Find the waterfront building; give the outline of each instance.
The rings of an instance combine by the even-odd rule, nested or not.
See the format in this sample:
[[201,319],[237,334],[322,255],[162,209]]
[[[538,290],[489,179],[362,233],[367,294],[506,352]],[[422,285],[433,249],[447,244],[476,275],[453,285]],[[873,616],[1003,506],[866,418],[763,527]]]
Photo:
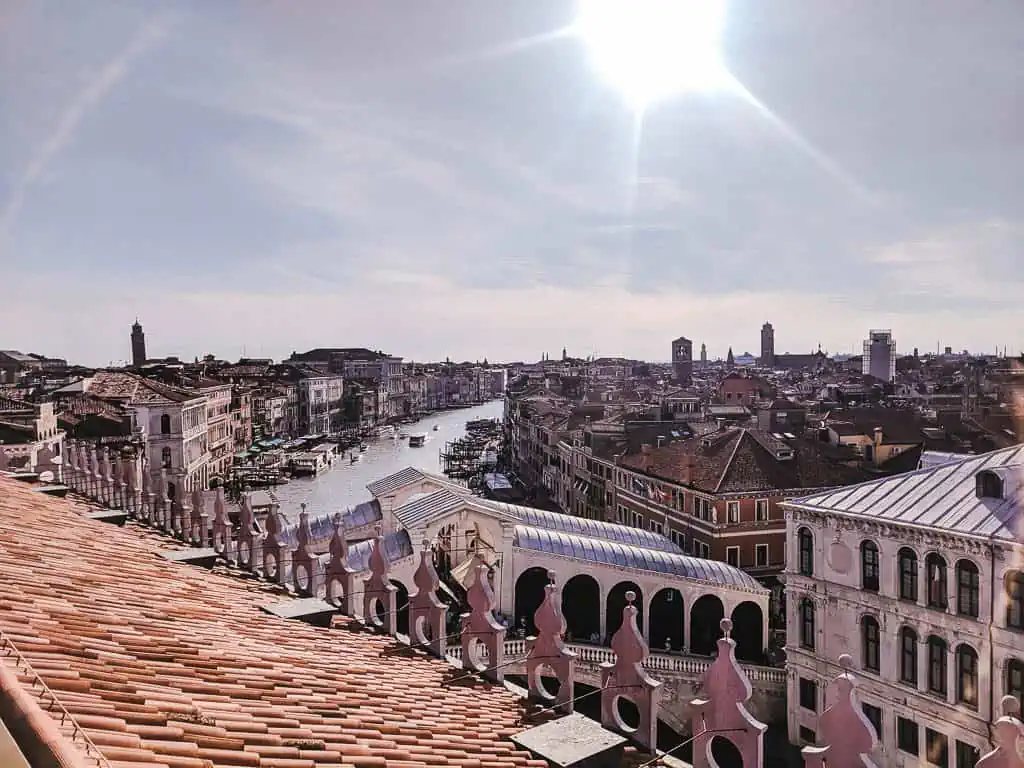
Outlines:
[[819,733],[825,683],[837,673],[840,654],[851,654],[858,669],[859,693],[864,711],[878,733],[877,764],[891,766],[927,764],[971,768],[988,746],[1004,695],[1024,700],[1024,547],[1021,543],[1024,447],[1013,447],[981,455],[948,460],[920,470],[785,502],[787,547],[787,646],[789,735],[792,742],[814,743]]

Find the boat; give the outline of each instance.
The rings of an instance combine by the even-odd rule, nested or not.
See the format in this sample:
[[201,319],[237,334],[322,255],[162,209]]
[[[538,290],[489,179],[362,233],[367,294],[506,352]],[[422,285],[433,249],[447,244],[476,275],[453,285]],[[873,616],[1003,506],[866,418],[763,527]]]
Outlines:
[[362,456],[358,453],[353,453],[350,458],[350,463],[355,463],[361,460]]
[[320,472],[328,468],[329,464],[323,452],[305,452],[293,454],[290,463],[291,472],[293,476],[315,476]]
[[409,435],[409,447],[422,447],[428,439],[428,435],[425,433],[417,433]]
[[364,444],[360,444],[359,449],[360,453],[364,452],[367,450],[368,446]]
[[433,431],[439,431],[439,425],[437,424],[436,423],[433,427]]
[[398,438],[400,439],[408,439],[409,437],[409,433],[403,430],[398,432]]

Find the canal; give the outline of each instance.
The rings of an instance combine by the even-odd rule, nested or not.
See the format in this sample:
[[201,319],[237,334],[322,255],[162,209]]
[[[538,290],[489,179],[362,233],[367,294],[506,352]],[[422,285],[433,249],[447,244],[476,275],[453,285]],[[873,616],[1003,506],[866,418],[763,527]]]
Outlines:
[[504,405],[501,399],[478,406],[435,413],[412,425],[402,425],[402,429],[409,433],[426,433],[429,438],[422,448],[409,447],[408,440],[371,439],[360,461],[351,464],[347,458],[348,452],[336,459],[333,466],[316,477],[300,477],[273,489],[283,512],[296,511],[301,503],[306,503],[310,515],[318,515],[339,511],[370,498],[365,485],[409,466],[435,473],[441,473],[440,453],[446,442],[464,436],[466,421],[485,418],[502,418]]

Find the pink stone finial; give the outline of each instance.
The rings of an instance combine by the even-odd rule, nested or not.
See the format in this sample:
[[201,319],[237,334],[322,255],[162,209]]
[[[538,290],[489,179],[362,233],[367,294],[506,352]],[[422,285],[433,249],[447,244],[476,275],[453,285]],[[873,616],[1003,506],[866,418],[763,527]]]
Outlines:
[[864,714],[855,692],[856,680],[849,670],[852,666],[852,658],[847,654],[842,654],[838,661],[843,670],[832,683],[836,691],[833,704],[824,711],[818,720],[818,729],[824,747],[806,747],[803,751],[806,768],[818,768],[823,765],[833,768],[876,768],[868,756],[877,746],[877,737],[873,726]]
[[[624,593],[627,603],[624,607],[621,626],[613,635],[611,644],[616,656],[615,663],[601,663],[601,721],[603,726],[628,736],[646,749],[653,752],[656,747],[657,722],[661,682],[649,677],[641,664],[649,655],[649,650],[638,627],[637,620],[638,608],[632,603],[636,598],[635,592],[631,590]],[[620,696],[633,702],[639,713],[639,723],[635,729],[629,728],[618,713],[617,701]]]
[[[504,680],[504,649],[505,627],[498,622],[493,613],[495,600],[488,576],[488,566],[480,565],[475,569],[473,582],[467,591],[467,599],[470,606],[470,612],[462,614],[460,638],[462,650],[462,668],[477,672],[486,678],[499,683]],[[483,645],[486,650],[486,661],[477,651],[478,644]]]
[[1000,704],[1002,715],[992,726],[995,748],[983,756],[976,764],[976,768],[1024,768],[1024,760],[1021,756],[1017,746],[1024,737],[1024,725],[1019,718],[1020,706],[1016,697],[1007,695],[1002,698]]
[[245,570],[251,571],[255,569],[257,558],[256,552],[257,542],[254,526],[254,516],[250,504],[249,493],[243,493],[239,503],[239,528],[235,551],[238,566]]
[[[384,549],[384,538],[381,525],[377,525],[369,561],[370,576],[363,581],[363,622],[370,626],[382,629],[388,634],[394,636],[397,630],[397,588],[389,581],[389,566]],[[383,610],[383,617],[378,618],[377,611],[378,606]]]
[[212,545],[216,552],[227,559],[231,560],[231,525],[226,511],[224,491],[223,487],[217,487],[213,508],[213,517],[212,530],[213,540]]
[[262,545],[262,563],[264,576],[274,583],[285,583],[284,579],[286,554],[284,547],[280,540],[285,526],[278,504],[271,504],[264,521],[266,532]]
[[[544,599],[534,614],[533,620],[537,630],[537,636],[526,639],[528,688],[530,696],[546,704],[552,704],[563,713],[571,713],[574,708],[574,683],[576,654],[566,648],[563,641],[566,623],[560,609],[561,594],[555,583],[556,574],[548,570],[549,583],[545,587]],[[550,693],[543,684],[542,675],[545,667],[552,669],[559,685],[556,694]]]
[[[334,529],[329,546],[329,559],[325,577],[325,599],[332,604],[338,606],[343,613],[349,616],[354,615],[355,572],[348,566],[348,550],[343,514],[337,513],[333,518]],[[337,594],[340,589],[341,595]]]
[[417,587],[417,593],[410,598],[410,643],[425,647],[436,656],[444,659],[446,642],[445,633],[446,626],[447,606],[437,597],[436,593],[440,585],[440,580],[433,563],[433,553],[428,540],[423,539],[420,555],[420,563],[413,577],[414,583]]
[[762,768],[764,763],[763,750],[763,736],[768,726],[754,719],[745,706],[751,697],[752,687],[748,677],[736,660],[735,653],[736,642],[731,638],[732,622],[726,617],[718,623],[724,635],[717,640],[718,654],[705,674],[703,684],[703,697],[692,700],[693,758],[693,768],[709,768],[712,764],[709,758],[710,741],[718,735],[729,740],[740,751],[744,768]]
[[304,596],[311,596],[315,594],[316,588],[319,560],[315,558],[310,550],[310,544],[312,537],[306,506],[303,502],[300,506],[299,522],[296,529],[296,545],[291,554],[292,587],[298,593]]

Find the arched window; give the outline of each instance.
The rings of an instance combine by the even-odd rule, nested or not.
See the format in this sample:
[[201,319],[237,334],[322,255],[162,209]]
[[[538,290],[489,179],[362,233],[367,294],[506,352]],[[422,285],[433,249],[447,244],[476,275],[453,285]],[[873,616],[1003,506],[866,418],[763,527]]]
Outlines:
[[999,499],[1003,497],[1003,482],[999,475],[992,471],[988,470],[982,470],[976,474],[976,494],[978,498],[990,498]]
[[880,672],[880,630],[877,618],[867,615],[862,618],[862,639],[863,657],[862,662],[865,669],[876,673]]
[[957,669],[957,701],[966,705],[976,708],[978,704],[978,657],[974,649],[967,645],[960,645],[957,649],[956,655]]
[[801,647],[810,650],[814,650],[815,646],[815,609],[813,603],[810,599],[804,598],[800,604],[800,639]]
[[916,632],[908,627],[904,627],[900,632],[900,680],[904,683],[916,686],[918,678],[917,673],[917,637]]
[[806,576],[813,576],[813,536],[807,527],[802,527],[798,530],[799,574]]
[[167,414],[162,414],[160,421],[160,428],[161,434],[171,434],[171,417]]
[[931,553],[926,557],[927,603],[929,607],[945,610],[948,605],[946,564],[944,558],[936,553]]
[[1005,686],[1005,695],[1015,696],[1024,708],[1024,662],[1017,659],[1011,659],[1007,664],[1007,668]]
[[928,690],[933,693],[945,696],[947,692],[947,662],[948,648],[946,642],[941,638],[933,635],[928,638]]
[[906,548],[901,548],[898,553],[898,570],[899,576],[898,595],[901,600],[917,601],[918,591],[917,582],[917,557],[913,550]]
[[975,618],[979,617],[980,593],[980,583],[978,567],[970,560],[959,560],[956,565],[957,587],[957,612],[961,615]]
[[1016,629],[1024,629],[1024,573],[1017,571],[1010,571],[1004,581],[1007,599],[1006,622],[1008,627]]
[[170,447],[164,447],[161,451],[161,467],[168,470],[172,469],[172,453]]
[[877,545],[873,542],[869,540],[864,540],[861,545],[861,562],[862,590],[876,592],[879,590],[879,553]]

